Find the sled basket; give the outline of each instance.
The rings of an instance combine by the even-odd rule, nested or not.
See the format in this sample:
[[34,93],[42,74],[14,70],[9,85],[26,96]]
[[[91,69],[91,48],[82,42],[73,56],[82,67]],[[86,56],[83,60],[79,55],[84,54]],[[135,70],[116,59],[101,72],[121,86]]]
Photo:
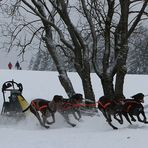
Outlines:
[[24,114],[22,111],[22,110],[28,106],[28,102],[26,101],[22,95],[23,87],[21,83],[17,83],[12,80],[13,81],[8,81],[3,84],[2,86],[3,100],[4,100],[1,112],[1,115],[16,116],[20,116]]

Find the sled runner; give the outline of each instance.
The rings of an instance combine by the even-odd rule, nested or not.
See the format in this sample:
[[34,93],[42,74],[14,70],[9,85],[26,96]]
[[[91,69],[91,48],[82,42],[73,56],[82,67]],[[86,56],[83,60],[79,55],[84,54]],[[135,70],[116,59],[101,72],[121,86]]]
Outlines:
[[8,81],[4,83],[2,87],[3,99],[4,100],[1,112],[1,115],[15,116],[13,117],[19,116],[26,115],[21,111],[28,107],[29,104],[22,95],[23,87],[21,83],[17,83],[12,80],[13,81]]

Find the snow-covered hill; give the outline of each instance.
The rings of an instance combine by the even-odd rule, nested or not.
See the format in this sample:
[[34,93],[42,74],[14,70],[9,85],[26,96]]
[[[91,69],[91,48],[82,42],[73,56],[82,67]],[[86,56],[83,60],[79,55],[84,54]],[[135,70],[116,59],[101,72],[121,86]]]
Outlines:
[[[50,129],[45,129],[41,127],[36,119],[32,114],[28,114],[27,118],[17,122],[12,119],[8,118],[0,117],[0,147],[5,148],[46,148],[44,147],[53,148],[109,148],[107,147],[116,148],[124,148],[128,147],[133,148],[146,147],[147,143],[148,125],[136,122],[132,125],[130,125],[125,121],[123,125],[119,125],[115,120],[114,124],[120,129],[114,130],[108,125],[100,112],[99,111],[100,116],[95,116],[91,117],[83,116],[81,122],[75,121],[71,116],[71,120],[77,124],[77,126],[73,128],[66,124],[64,120],[59,113],[56,114],[56,124],[51,125]],[[68,97],[65,93],[58,80],[58,73],[54,72],[40,72],[26,71],[0,70],[0,87],[2,87],[2,84],[6,81],[14,79],[17,82],[22,83],[24,88],[23,95],[29,103],[31,99],[37,98],[51,99],[55,94],[59,94]],[[125,82],[125,96],[129,97],[138,92],[141,92],[148,95],[147,83],[148,84],[148,75],[135,76],[137,75],[127,75]],[[92,74],[92,80],[94,91],[96,95],[96,100],[103,94],[99,79],[95,74]],[[76,92],[83,93],[82,88],[81,82],[78,75],[75,73],[69,73],[70,78],[75,88]],[[2,94],[0,91],[0,108],[3,101]],[[145,98],[146,104],[148,98]]]

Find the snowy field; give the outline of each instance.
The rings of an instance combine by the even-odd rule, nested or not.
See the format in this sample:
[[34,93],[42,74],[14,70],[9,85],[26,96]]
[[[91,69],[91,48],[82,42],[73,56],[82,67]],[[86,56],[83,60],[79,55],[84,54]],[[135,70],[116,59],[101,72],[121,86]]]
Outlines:
[[[9,118],[7,119],[0,117],[0,147],[3,148],[67,148],[118,148],[133,148],[146,147],[147,143],[148,135],[148,125],[137,122],[133,123],[133,125],[130,125],[125,121],[123,125],[119,125],[115,120],[114,124],[120,129],[114,130],[108,125],[100,112],[99,113],[100,116],[95,116],[91,117],[83,116],[80,122],[76,121],[71,117],[72,121],[78,125],[73,128],[66,124],[64,120],[60,114],[56,113],[56,124],[51,125],[49,129],[45,129],[41,127],[36,119],[33,115],[28,113],[27,118],[22,120],[18,122]],[[62,95],[67,98],[67,96],[64,91],[59,82],[58,78],[58,74],[55,72],[44,72],[22,71],[4,70],[0,70],[0,88],[4,82],[14,79],[17,83],[22,83],[24,88],[23,95],[28,102],[35,98],[42,98],[51,100],[55,94]],[[148,93],[148,75],[142,75],[138,76],[134,75],[127,75],[125,81],[125,85],[124,92],[127,98],[139,92],[143,92],[146,96]],[[99,79],[95,74],[92,74],[92,82],[94,89],[96,97],[96,101],[103,94]],[[69,73],[69,76],[74,86],[76,92],[83,93],[82,88],[81,82],[77,74]],[[0,108],[2,107],[3,99],[1,91],[0,94]],[[145,97],[145,105],[148,105],[148,97]]]

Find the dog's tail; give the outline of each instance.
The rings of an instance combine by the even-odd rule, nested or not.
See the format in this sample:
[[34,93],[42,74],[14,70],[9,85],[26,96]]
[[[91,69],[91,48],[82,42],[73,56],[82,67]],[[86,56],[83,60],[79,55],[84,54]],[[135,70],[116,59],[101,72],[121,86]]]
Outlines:
[[30,108],[30,104],[27,108],[22,111],[23,112],[25,112]]

